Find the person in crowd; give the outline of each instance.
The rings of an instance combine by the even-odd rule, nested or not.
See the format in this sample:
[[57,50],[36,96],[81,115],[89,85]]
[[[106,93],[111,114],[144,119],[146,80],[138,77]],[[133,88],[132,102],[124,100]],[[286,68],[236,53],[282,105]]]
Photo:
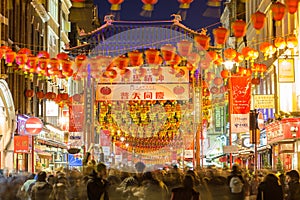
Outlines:
[[17,194],[17,195],[20,199],[25,200],[30,199],[31,189],[33,185],[34,185],[36,181],[35,176],[35,174],[30,174],[27,179],[26,181],[25,179],[25,181],[20,188],[20,189]]
[[245,182],[244,180],[239,166],[235,164],[235,165],[232,166],[232,170],[230,174],[227,178],[227,183],[230,188],[231,193],[230,194],[232,200],[239,200],[244,199],[245,195],[244,190],[244,186]]
[[300,198],[300,189],[299,176],[299,172],[296,170],[292,170],[288,172],[287,171],[286,175],[288,187],[286,200],[299,200]]
[[87,182],[87,195],[89,200],[109,200],[108,192],[107,191],[108,183],[105,179],[106,173],[106,165],[102,163],[98,163],[96,166],[96,172],[94,169],[93,172]]
[[108,176],[107,180],[109,185],[108,188],[108,193],[110,200],[120,200],[121,195],[122,197],[122,192],[119,190],[118,189],[119,184],[120,186],[121,181],[120,177],[116,175],[112,175]]
[[64,173],[59,173],[56,178],[56,182],[57,183],[53,184],[53,190],[50,196],[50,200],[69,200],[69,192],[70,186],[66,177]]
[[36,182],[35,183],[32,187],[31,192],[31,200],[49,200],[49,198],[53,188],[52,188],[51,184],[50,184],[46,181],[47,175],[45,171],[42,171],[38,173]]
[[181,187],[173,188],[171,192],[171,200],[199,200],[200,198],[200,194],[194,188],[194,180],[193,176],[189,175],[185,175],[183,181],[183,186]]
[[281,187],[279,178],[274,174],[272,173],[270,173],[265,176],[264,180],[260,183],[258,187],[258,191],[256,200],[269,200],[267,199],[274,200],[283,200],[284,198],[282,187]]

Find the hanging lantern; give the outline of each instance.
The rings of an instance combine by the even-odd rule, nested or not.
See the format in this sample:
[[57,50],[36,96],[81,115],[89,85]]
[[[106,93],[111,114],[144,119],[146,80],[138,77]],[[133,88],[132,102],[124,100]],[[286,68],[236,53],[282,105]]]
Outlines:
[[168,44],[166,44],[161,47],[161,51],[163,59],[167,62],[172,61],[175,55],[176,51],[176,47],[172,46],[174,45]]
[[227,70],[222,70],[220,73],[221,77],[224,78],[224,79],[229,77],[229,71]]
[[199,51],[206,50],[208,50],[210,41],[210,37],[205,33],[207,33],[207,29],[202,29],[201,33],[198,35],[194,36],[194,40],[197,44],[197,47]]
[[16,55],[17,54],[13,51],[6,51],[5,55],[6,63],[8,66],[12,66],[13,61],[14,62]]
[[294,14],[296,11],[297,13],[299,0],[285,0],[285,3],[287,7],[287,9],[290,14]]
[[235,62],[237,66],[244,60],[244,55],[242,53],[236,52],[236,56],[233,61]]
[[28,69],[30,73],[35,73],[37,68],[37,57],[33,55],[29,55],[27,58],[26,69]]
[[240,38],[245,36],[246,32],[246,22],[242,20],[236,20],[236,21],[232,23],[232,25],[233,33],[236,38]]
[[75,67],[74,71],[77,73],[81,68],[83,65],[84,61],[86,61],[86,57],[87,59],[86,55],[82,54],[80,54],[76,56],[75,59],[75,64],[74,68]]
[[31,89],[29,89],[25,91],[25,95],[30,101],[31,99],[34,95],[35,94],[33,90]]
[[49,61],[49,65],[48,72],[50,75],[51,76],[58,75],[59,71],[59,68],[60,64],[58,59],[56,58],[51,58]]
[[272,56],[276,51],[276,50],[275,46],[268,42],[264,42],[260,44],[260,50],[264,55],[265,59],[272,57]]
[[224,57],[227,58],[227,59],[232,61],[236,56],[237,54],[236,50],[232,48],[228,48],[224,50]]
[[0,46],[0,61],[3,57],[4,55],[5,57],[5,53],[9,51],[12,51],[9,47],[5,46]]
[[274,42],[274,46],[278,49],[285,49],[286,47],[286,42],[284,38],[282,37],[279,37],[275,38]]
[[251,84],[255,85],[259,85],[260,83],[260,78],[252,78],[251,80]]
[[188,64],[187,63],[187,67],[188,65],[189,64],[191,68],[188,68],[188,70],[192,72],[195,71],[196,68],[200,60],[200,55],[198,53],[192,52],[194,53],[189,54],[187,58]]
[[58,53],[56,57],[58,60],[68,60],[69,58],[68,54],[67,54],[63,52],[62,53]]
[[111,5],[111,9],[110,7],[111,12],[115,17],[117,20],[120,18],[120,14],[119,12],[121,9],[121,4],[122,4],[124,0],[108,0],[108,1]]
[[226,28],[222,27],[217,27],[219,28],[213,29],[213,33],[215,41],[216,44],[220,45],[224,45],[226,41],[228,36],[229,36],[229,32]]
[[190,4],[194,1],[192,0],[178,0],[178,1],[180,4],[179,8],[180,8],[179,12],[177,13],[181,15],[182,20],[185,20],[186,18],[187,11],[190,7]]
[[155,4],[159,1],[157,0],[140,0],[142,1],[144,5],[143,6],[143,10],[140,14],[141,16],[146,17],[151,17],[154,6],[154,4]]
[[273,3],[272,2],[271,9],[273,14],[273,18],[276,22],[277,27],[279,24],[280,26],[280,22],[283,18],[285,14],[285,7],[286,9],[285,5],[278,1]]
[[199,64],[201,69],[205,70],[208,69],[209,69],[211,62],[210,60],[206,59],[201,59]]
[[37,93],[36,91],[36,96],[39,100],[40,102],[45,96],[45,95],[42,91],[38,91]]
[[286,44],[289,49],[293,49],[297,47],[298,45],[298,41],[297,37],[296,37],[293,35],[289,36],[286,38]]
[[61,64],[61,68],[63,73],[66,77],[68,77],[72,76],[73,72],[72,65],[73,67],[73,62],[69,60],[63,60]]
[[266,14],[263,13],[259,11],[256,12],[251,15],[251,19],[254,29],[258,30],[257,31],[258,34],[260,29],[261,30],[264,26],[264,24],[266,20]]
[[150,65],[157,65],[159,62],[160,58],[159,56],[160,52],[156,49],[149,49],[144,51],[145,57],[146,62]]
[[192,52],[193,44],[191,41],[185,40],[181,40],[181,41],[177,43],[177,46],[179,54],[180,55],[183,57],[186,57]]
[[131,66],[139,66],[143,65],[143,53],[136,50],[135,50],[131,52],[128,52],[129,61]]
[[21,48],[16,55],[15,61],[16,59],[16,64],[17,64],[20,66],[18,67],[26,71],[25,67],[26,61],[27,63],[28,55],[32,54],[31,53],[31,50],[30,50],[26,48]]
[[128,66],[129,62],[129,58],[124,55],[122,55],[118,57],[113,61],[116,66],[117,67],[121,70],[125,70]]
[[47,69],[48,64],[50,56],[48,52],[44,51],[40,51],[37,56],[38,58],[38,65],[37,72],[40,74],[38,75],[43,75]]

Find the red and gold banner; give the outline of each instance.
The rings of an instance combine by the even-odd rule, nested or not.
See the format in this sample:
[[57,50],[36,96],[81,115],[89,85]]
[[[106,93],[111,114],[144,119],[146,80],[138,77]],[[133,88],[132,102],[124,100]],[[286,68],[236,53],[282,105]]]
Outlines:
[[29,136],[25,135],[21,135],[19,136],[14,136],[14,153],[28,153],[29,151]]
[[83,130],[84,112],[84,108],[83,104],[77,104],[75,105],[70,105],[69,108],[69,132],[82,132]]
[[232,76],[230,79],[230,94],[231,106],[230,113],[233,114],[248,114],[250,110],[251,92],[251,77],[249,76]]

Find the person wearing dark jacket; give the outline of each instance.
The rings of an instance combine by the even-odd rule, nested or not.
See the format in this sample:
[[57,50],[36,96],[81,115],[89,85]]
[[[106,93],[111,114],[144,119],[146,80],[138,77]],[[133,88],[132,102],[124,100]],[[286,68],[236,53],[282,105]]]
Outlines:
[[286,173],[286,174],[288,185],[287,196],[286,200],[299,200],[300,198],[300,189],[299,176],[299,172],[296,170],[292,170]]
[[[230,196],[231,200],[239,200],[244,199],[245,195],[244,186],[245,182],[242,175],[241,171],[238,165],[234,165],[233,164],[231,173],[227,178],[227,183],[230,188],[231,192]],[[235,177],[238,177],[241,182],[238,184],[241,184],[242,189],[241,191],[237,193],[233,192],[234,190],[234,189],[231,184],[231,179]]]
[[283,190],[280,184],[280,181],[278,177],[274,174],[270,173],[265,176],[264,181],[259,184],[258,188],[258,192],[256,200],[269,200],[267,199],[274,200],[282,200],[284,199]]
[[52,188],[51,184],[49,184],[46,180],[47,176],[46,172],[42,171],[38,173],[36,182],[35,183],[32,187],[31,192],[31,200],[49,200],[49,197],[51,193],[53,188]]
[[93,171],[91,175],[90,174],[89,179],[87,182],[87,192],[88,200],[109,200],[107,189],[108,185],[108,183],[104,178],[104,177],[106,174],[106,165],[102,163],[98,163],[96,167],[96,171]]
[[185,175],[185,176],[183,180],[183,187],[179,187],[172,189],[171,198],[171,200],[199,200],[200,196],[199,192],[197,192],[194,188],[194,183],[195,185],[194,178],[190,175]]

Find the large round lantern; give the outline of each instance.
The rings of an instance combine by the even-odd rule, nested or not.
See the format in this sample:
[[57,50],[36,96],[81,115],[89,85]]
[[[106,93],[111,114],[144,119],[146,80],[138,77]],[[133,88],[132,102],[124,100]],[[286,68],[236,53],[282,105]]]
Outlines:
[[181,41],[177,43],[177,45],[178,51],[181,56],[186,57],[192,52],[193,44],[191,41],[185,40],[181,40]]
[[165,61],[168,62],[173,60],[175,56],[176,51],[176,47],[170,44],[166,44],[162,46],[161,49],[162,56]]
[[278,1],[273,3],[272,2],[271,9],[273,14],[273,18],[276,22],[277,20],[277,25],[279,25],[281,20],[282,20],[285,14],[285,9],[286,9],[285,5]]
[[146,62],[150,65],[156,65],[158,64],[160,59],[159,54],[161,53],[156,49],[151,49],[153,48],[149,49],[148,49],[144,51],[145,57]]
[[204,50],[208,50],[210,41],[210,37],[207,35],[206,34],[206,30],[204,31],[203,29],[202,31],[198,36],[197,34],[194,38],[194,40],[197,44],[197,47],[199,51]]
[[251,19],[254,29],[258,30],[256,31],[259,32],[264,26],[264,24],[266,20],[266,14],[263,13],[259,11],[256,12],[251,15]]
[[6,52],[11,51],[13,51],[7,46],[0,46],[0,61],[2,59]]
[[154,4],[155,4],[159,1],[157,0],[140,0],[142,1],[144,5],[143,6],[143,11],[139,14],[142,16],[147,17],[151,17],[154,6]]
[[232,48],[228,48],[224,50],[224,57],[228,59],[228,60],[232,60],[236,57],[237,53],[235,49]]
[[121,4],[122,4],[124,0],[108,0],[108,1],[111,5],[111,10],[113,11],[117,11],[121,9]]
[[38,91],[37,93],[36,91],[36,96],[39,100],[40,102],[45,96],[45,95],[42,91]]
[[29,89],[25,91],[25,95],[29,100],[33,97],[35,93],[34,92],[32,89]]
[[125,70],[128,66],[129,62],[129,58],[124,55],[122,55],[120,56],[113,60],[113,61],[116,66],[117,67],[121,70]]
[[296,11],[297,13],[299,0],[285,0],[285,3],[287,7],[287,9],[290,14],[294,14]]
[[143,65],[143,53],[136,50],[135,50],[131,52],[128,52],[129,61],[131,66],[139,66]]
[[37,57],[32,55],[30,55],[27,57],[26,70],[29,71],[30,73],[34,73],[36,72],[37,64]]
[[246,22],[242,20],[236,20],[236,21],[232,23],[232,25],[233,33],[236,38],[240,38],[244,36],[245,36],[246,32]]
[[298,41],[297,37],[296,37],[293,35],[289,36],[286,38],[286,44],[288,48],[292,49],[298,46]]
[[6,51],[5,55],[6,63],[8,66],[12,66],[13,61],[14,62],[16,55],[16,53],[14,51],[10,50],[8,51]]
[[58,75],[59,71],[59,68],[60,64],[58,60],[59,59],[53,58],[52,57],[49,61],[49,65],[48,72],[51,76]]
[[284,38],[282,37],[276,37],[274,41],[274,46],[278,49],[285,49],[286,47],[286,42]]
[[216,44],[223,45],[224,45],[226,41],[228,36],[229,36],[229,30],[225,29],[227,28],[221,27],[217,27],[219,28],[213,29],[213,33]]

